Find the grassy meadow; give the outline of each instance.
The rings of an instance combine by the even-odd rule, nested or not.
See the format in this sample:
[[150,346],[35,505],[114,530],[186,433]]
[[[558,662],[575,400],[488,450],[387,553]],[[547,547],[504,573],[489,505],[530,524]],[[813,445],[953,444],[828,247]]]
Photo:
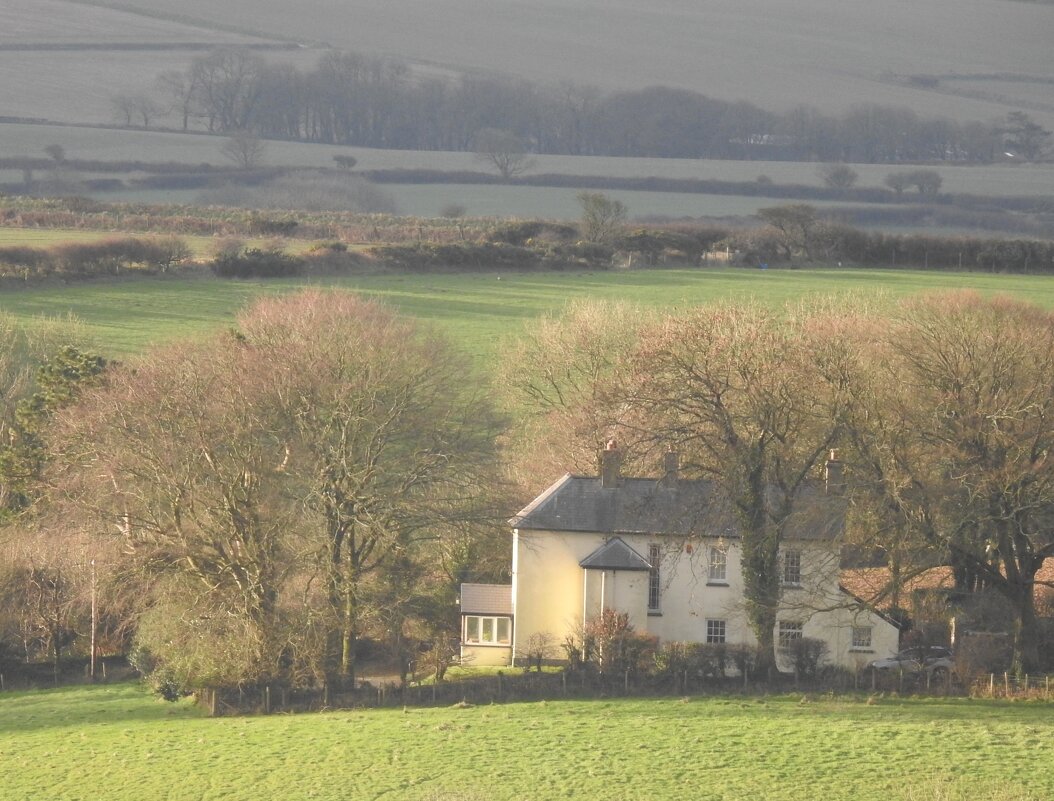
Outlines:
[[[581,205],[577,198],[580,190],[571,188],[467,184],[383,184],[382,189],[392,196],[400,213],[411,216],[436,217],[450,203],[463,204],[469,216],[482,217],[512,216],[522,218],[541,218],[575,220],[581,216]],[[781,201],[772,198],[629,190],[605,190],[604,194],[625,204],[632,218],[660,217],[664,218],[746,216],[753,215],[761,208],[779,205]],[[836,206],[846,209],[847,205],[824,201],[813,201],[809,204],[821,209]]]
[[[720,801],[936,801],[940,799],[1048,799],[1054,796],[1054,721],[1049,703],[965,700],[832,698],[802,696],[629,699],[335,712],[244,718],[207,718],[187,702],[171,704],[153,698],[135,684],[0,694],[0,795],[7,801],[88,801],[195,800],[316,799],[338,801],[548,801],[553,798],[599,801],[662,801],[687,798]],[[970,793],[964,796],[937,796],[932,788],[946,777]]]
[[[316,285],[346,288],[381,300],[414,318],[439,327],[484,366],[496,356],[502,338],[519,334],[530,321],[547,312],[559,312],[569,301],[593,299],[624,300],[652,307],[675,307],[731,299],[751,299],[778,305],[813,296],[857,294],[869,298],[892,298],[928,291],[967,287],[986,294],[1007,293],[1054,309],[1054,277],[892,270],[707,268],[604,272],[496,273],[420,275],[373,275],[320,280]],[[239,310],[260,294],[291,291],[309,283],[298,279],[239,281],[202,278],[150,278],[4,290],[0,295],[0,310],[30,322],[41,316],[74,316],[82,321],[105,353],[118,356],[140,351],[151,344],[188,336],[201,336],[231,323]]]
[[[0,123],[0,142],[8,156],[44,157],[43,148],[50,144],[62,145],[70,159],[167,161],[229,165],[219,150],[226,137],[201,133],[183,133],[51,125]],[[815,163],[687,159],[536,155],[531,173],[636,178],[654,177],[752,182],[763,174],[778,184],[824,185]],[[356,170],[423,169],[447,171],[469,170],[487,171],[471,152],[385,150],[296,142],[267,141],[264,162],[273,166],[306,167],[332,167],[334,155],[351,154],[359,161]],[[1054,193],[1054,163],[1020,165],[1001,163],[988,165],[941,165],[935,168],[943,178],[942,191],[990,196],[1022,195],[1048,196]],[[888,173],[907,167],[882,164],[852,164],[859,174],[858,187],[881,187]],[[13,171],[5,180],[18,181],[22,174]],[[782,201],[769,198],[770,206]]]

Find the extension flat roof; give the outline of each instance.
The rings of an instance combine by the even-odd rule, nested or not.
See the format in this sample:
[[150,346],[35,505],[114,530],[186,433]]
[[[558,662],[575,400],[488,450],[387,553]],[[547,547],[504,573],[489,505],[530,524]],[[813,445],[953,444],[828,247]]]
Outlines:
[[512,600],[511,585],[480,584],[462,583],[460,591],[461,614],[480,614],[485,615],[512,616]]

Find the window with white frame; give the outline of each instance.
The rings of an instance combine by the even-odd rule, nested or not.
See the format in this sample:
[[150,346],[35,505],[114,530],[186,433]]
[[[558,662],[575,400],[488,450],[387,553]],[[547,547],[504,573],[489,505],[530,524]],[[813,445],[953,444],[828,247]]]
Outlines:
[[870,649],[872,645],[872,627],[868,626],[854,626],[852,629],[852,648],[857,649]]
[[783,583],[787,585],[801,585],[802,566],[801,551],[797,550],[788,550],[783,553]]
[[723,583],[727,581],[727,550],[716,546],[710,549],[709,558],[708,582]]
[[705,642],[709,644],[720,644],[726,642],[726,621],[722,619],[706,619],[706,637]]
[[507,617],[482,616],[466,615],[464,621],[463,642],[467,644],[492,645],[511,645],[511,619]]
[[803,624],[799,622],[780,621],[778,625],[778,645],[781,647],[787,647],[791,645],[792,641],[803,639]]
[[650,565],[648,581],[648,610],[655,613],[661,609],[661,577],[660,572],[661,558],[661,550],[660,546],[656,544],[651,544],[648,550],[648,560]]

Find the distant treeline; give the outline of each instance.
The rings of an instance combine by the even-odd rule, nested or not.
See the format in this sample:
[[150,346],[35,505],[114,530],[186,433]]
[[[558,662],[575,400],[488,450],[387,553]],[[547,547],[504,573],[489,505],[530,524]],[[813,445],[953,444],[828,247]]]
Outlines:
[[1010,147],[1022,158],[1040,158],[1046,142],[1042,129],[1018,111],[1003,121],[964,123],[938,118],[923,118],[908,109],[864,104],[836,117],[802,106],[780,115],[746,102],[723,102],[692,91],[666,87],[604,93],[593,87],[570,83],[548,86],[521,80],[470,75],[455,78],[421,77],[400,60],[341,52],[328,52],[313,69],[304,71],[291,64],[270,64],[249,50],[222,49],[197,58],[186,72],[165,73],[160,80],[164,97],[131,96],[115,98],[115,108],[126,125],[147,127],[166,109],[173,109],[185,130],[200,125],[214,132],[250,130],[263,137],[365,147],[419,150],[472,151],[479,131],[496,128],[517,134],[529,151],[548,154],[883,163],[910,162],[990,162]]

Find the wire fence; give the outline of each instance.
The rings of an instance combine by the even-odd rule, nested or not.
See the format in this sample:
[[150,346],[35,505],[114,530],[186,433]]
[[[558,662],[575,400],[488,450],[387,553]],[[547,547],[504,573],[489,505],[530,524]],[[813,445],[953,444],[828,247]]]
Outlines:
[[782,675],[769,680],[738,676],[725,677],[682,675],[647,676],[627,671],[613,675],[587,670],[548,672],[522,672],[511,669],[484,676],[420,684],[362,684],[353,691],[337,691],[326,687],[294,688],[272,685],[199,690],[196,699],[213,715],[264,714],[350,708],[412,707],[493,704],[547,700],[661,696],[758,695],[799,691],[810,693],[884,693],[905,695],[1054,699],[1054,675],[987,674],[966,683],[947,671],[874,670],[830,672],[807,678]]
[[1025,674],[1021,675],[1005,672],[1000,674],[992,673],[976,678],[970,685],[970,695],[977,697],[1000,698],[1026,698],[1044,700],[1054,700],[1054,674]]

